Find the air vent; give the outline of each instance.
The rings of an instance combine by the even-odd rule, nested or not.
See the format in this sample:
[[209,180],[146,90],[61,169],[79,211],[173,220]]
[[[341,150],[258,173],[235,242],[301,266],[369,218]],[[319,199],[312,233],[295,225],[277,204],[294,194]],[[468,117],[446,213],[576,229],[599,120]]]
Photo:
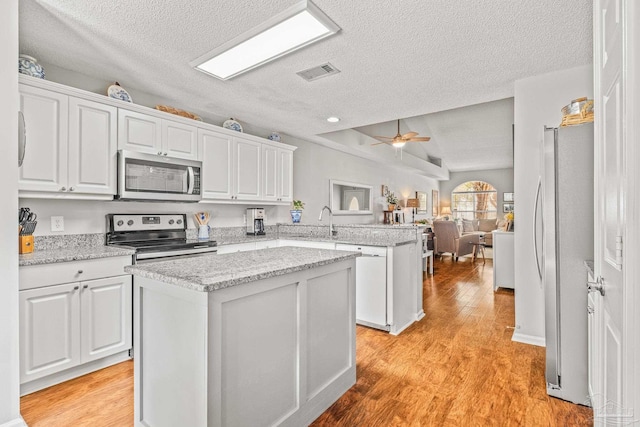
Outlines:
[[334,74],[341,73],[336,67],[329,63],[324,64],[302,71],[296,73],[304,79],[308,81],[312,81]]

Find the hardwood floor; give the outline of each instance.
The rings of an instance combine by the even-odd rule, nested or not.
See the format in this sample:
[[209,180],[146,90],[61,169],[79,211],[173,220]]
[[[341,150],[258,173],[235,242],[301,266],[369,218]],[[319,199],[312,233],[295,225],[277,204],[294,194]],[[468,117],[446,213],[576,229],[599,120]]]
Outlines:
[[[592,426],[591,409],[546,396],[544,373],[544,348],[511,342],[514,319],[513,292],[506,290],[492,291],[492,260],[483,265],[463,258],[456,264],[446,257],[435,261],[436,276],[425,276],[424,287],[425,318],[410,327],[398,337],[364,327],[357,327],[357,383],[313,423],[314,427],[333,426]],[[132,362],[126,362],[22,398],[22,415],[30,426],[56,427],[61,426],[123,427],[132,425],[133,411]]]

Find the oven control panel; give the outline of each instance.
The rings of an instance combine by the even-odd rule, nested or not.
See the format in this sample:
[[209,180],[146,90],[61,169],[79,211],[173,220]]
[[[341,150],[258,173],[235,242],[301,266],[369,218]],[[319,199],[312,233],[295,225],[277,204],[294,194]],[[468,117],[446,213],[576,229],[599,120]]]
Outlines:
[[186,215],[182,214],[152,214],[146,215],[142,214],[111,214],[107,216],[108,220],[108,228],[112,231],[135,231],[158,230],[182,230],[186,229]]

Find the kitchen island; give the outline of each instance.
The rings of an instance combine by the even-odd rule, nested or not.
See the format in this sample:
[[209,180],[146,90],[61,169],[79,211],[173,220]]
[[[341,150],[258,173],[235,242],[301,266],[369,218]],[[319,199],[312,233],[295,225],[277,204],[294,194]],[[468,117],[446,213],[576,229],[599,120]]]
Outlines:
[[134,372],[135,426],[215,426],[308,425],[355,383],[355,267],[356,253],[305,248],[281,247],[239,253],[211,255],[148,263],[127,267],[126,271],[134,275]]

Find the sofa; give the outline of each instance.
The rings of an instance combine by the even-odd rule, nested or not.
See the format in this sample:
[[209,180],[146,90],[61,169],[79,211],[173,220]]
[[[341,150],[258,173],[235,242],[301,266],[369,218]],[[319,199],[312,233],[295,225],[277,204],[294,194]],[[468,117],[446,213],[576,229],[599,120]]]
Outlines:
[[498,229],[500,221],[495,218],[488,219],[478,219],[470,220],[462,219],[462,235],[479,234],[484,233],[485,246],[492,247],[492,231]]

